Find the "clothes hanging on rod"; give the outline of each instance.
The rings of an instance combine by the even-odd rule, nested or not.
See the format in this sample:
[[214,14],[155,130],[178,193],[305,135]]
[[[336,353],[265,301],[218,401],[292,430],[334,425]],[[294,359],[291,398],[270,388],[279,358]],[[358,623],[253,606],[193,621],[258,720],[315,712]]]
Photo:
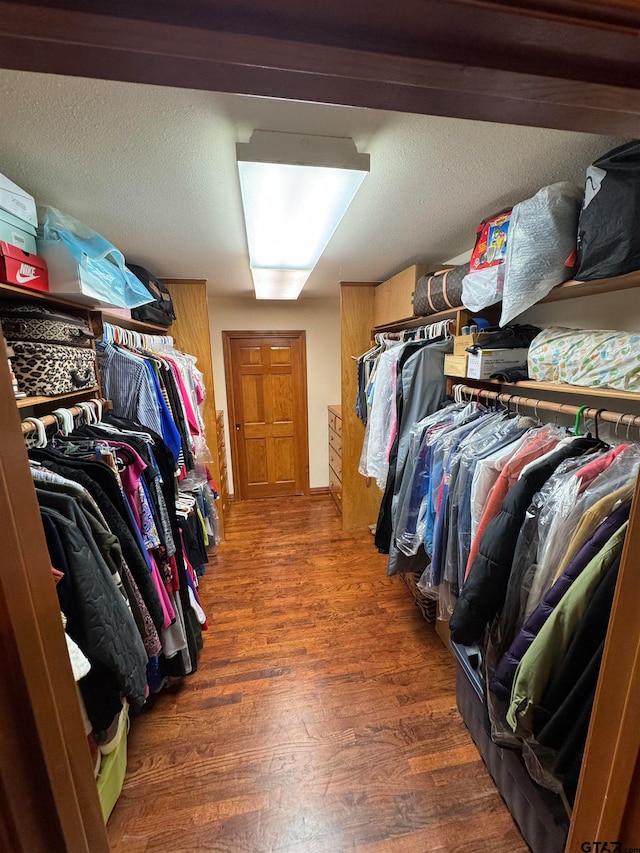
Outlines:
[[177,492],[176,460],[162,436],[145,425],[113,415],[110,400],[95,400],[66,410],[59,409],[41,419],[30,418],[23,425],[37,497],[63,619],[70,656],[82,702],[88,738],[98,775],[103,757],[117,749],[123,737],[129,710],[139,711],[151,694],[196,671],[206,620],[197,589],[208,562],[207,547],[218,539],[215,497],[202,464],[180,483],[183,491]]
[[[439,618],[449,619],[453,643],[480,647],[485,700],[495,743],[520,750],[533,780],[562,796],[569,810],[573,802],[632,495],[640,466],[640,449],[625,436],[610,446],[597,437],[538,421],[539,411],[563,412],[629,427],[640,423],[636,416],[549,403],[458,386],[455,401],[413,423],[409,430],[409,448],[398,496],[393,534],[396,547],[412,561],[421,553],[426,564],[418,588],[438,601]],[[510,401],[509,408],[491,409],[477,400],[481,396],[484,401]],[[534,418],[512,411],[511,404],[533,408]]]
[[111,401],[103,398],[96,398],[88,401],[79,403],[75,406],[67,409],[61,408],[53,410],[51,414],[36,418],[25,418],[21,425],[24,436],[37,432],[39,441],[47,444],[46,429],[52,427],[69,432],[74,428],[77,419],[83,419],[87,422],[96,422],[101,420],[104,413],[111,409]]
[[357,390],[355,406],[356,413],[367,427],[375,386],[374,377],[377,370],[378,360],[385,351],[397,344],[415,340],[433,340],[442,336],[449,337],[452,320],[444,320],[415,328],[396,332],[377,332],[374,337],[375,345],[355,359],[357,366]]
[[[425,400],[424,405],[440,406],[444,393],[444,379],[443,372],[444,354],[452,352],[452,337],[448,334],[449,320],[402,332],[397,339],[386,333],[376,335],[376,347],[362,356],[363,364],[371,365],[365,392],[366,404],[366,428],[359,470],[362,475],[375,478],[380,489],[385,489],[389,468],[389,461],[398,426],[398,410],[396,404],[396,392],[402,394],[401,377],[404,372],[404,383],[412,383],[420,374],[431,391],[432,402]],[[418,357],[418,352],[428,347],[428,353]],[[404,395],[408,400],[411,396],[405,389]]]
[[102,341],[98,345],[98,362],[105,394],[112,400],[114,414],[137,421],[160,434],[174,456],[181,480],[194,470],[197,457],[210,458],[205,439],[204,423],[201,408],[204,401],[205,390],[202,375],[196,367],[196,359],[175,349],[171,335],[147,335],[105,323]]

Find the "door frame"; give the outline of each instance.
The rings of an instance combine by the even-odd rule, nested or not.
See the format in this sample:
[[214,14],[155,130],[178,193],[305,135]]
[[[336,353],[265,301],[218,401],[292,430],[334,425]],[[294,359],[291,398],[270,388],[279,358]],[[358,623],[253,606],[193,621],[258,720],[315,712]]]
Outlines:
[[307,497],[310,493],[309,468],[309,444],[307,378],[306,337],[306,330],[278,330],[228,331],[221,331],[222,336],[227,404],[227,411],[230,439],[231,464],[234,488],[234,501],[243,501],[247,499],[243,494],[239,474],[239,453],[235,426],[236,420],[236,403],[233,386],[231,345],[233,340],[243,338],[270,338],[285,337],[298,338],[301,343],[301,374],[298,391],[304,403],[302,420],[305,439],[299,451],[299,462],[302,468],[303,484],[303,495]]

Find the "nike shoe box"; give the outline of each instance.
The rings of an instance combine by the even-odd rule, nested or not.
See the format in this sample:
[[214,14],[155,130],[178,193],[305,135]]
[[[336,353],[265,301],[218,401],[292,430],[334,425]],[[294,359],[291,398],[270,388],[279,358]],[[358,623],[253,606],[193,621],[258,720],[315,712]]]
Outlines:
[[4,175],[0,173],[0,208],[8,212],[32,226],[37,227],[38,224],[36,206],[34,198],[20,187],[11,181]]
[[49,292],[48,272],[46,262],[36,254],[25,252],[20,248],[4,241],[0,241],[0,282],[42,292]]
[[36,227],[0,208],[0,240],[17,247],[23,251],[32,254],[37,254],[36,239]]

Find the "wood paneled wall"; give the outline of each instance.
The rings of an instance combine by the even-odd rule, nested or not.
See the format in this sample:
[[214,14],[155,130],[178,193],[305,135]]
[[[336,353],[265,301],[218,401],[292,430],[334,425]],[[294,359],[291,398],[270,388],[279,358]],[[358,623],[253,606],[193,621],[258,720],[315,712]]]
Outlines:
[[[163,279],[169,288],[174,305],[176,318],[170,330],[177,348],[196,357],[198,369],[202,372],[206,388],[206,396],[204,404],[204,417],[207,444],[211,453],[212,460],[209,464],[209,469],[217,485],[221,482],[221,474],[217,449],[217,419],[210,332],[206,280]],[[222,501],[218,501],[218,512],[220,520],[220,536],[224,539],[224,518]]]
[[412,298],[417,280],[424,274],[437,268],[439,265],[417,264],[409,267],[376,287],[374,303],[373,326],[382,325],[412,317],[413,313]]
[[357,378],[356,364],[353,358],[365,351],[370,345],[374,314],[375,284],[361,284],[341,283],[341,395],[342,417],[342,509],[343,529],[351,529],[375,523],[382,495],[375,482],[360,475],[358,469],[364,436],[364,426],[355,413]]

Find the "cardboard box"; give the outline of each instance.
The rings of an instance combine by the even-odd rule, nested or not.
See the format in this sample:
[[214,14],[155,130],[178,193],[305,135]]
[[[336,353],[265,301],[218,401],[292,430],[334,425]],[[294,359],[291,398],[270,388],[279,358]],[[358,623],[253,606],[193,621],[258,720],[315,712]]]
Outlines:
[[8,179],[5,175],[0,174],[0,208],[7,211],[13,215],[35,227],[38,223],[35,200],[31,195]]
[[49,290],[47,265],[43,259],[37,255],[24,252],[16,246],[0,241],[0,281],[5,283],[47,293]]
[[467,377],[475,379],[489,379],[491,374],[501,370],[518,367],[527,363],[528,348],[481,350],[474,354],[468,354]]
[[467,377],[468,354],[464,353],[463,355],[451,355],[447,354],[444,358],[444,372],[445,376],[462,377]]
[[454,337],[454,355],[465,355],[467,347],[480,343],[490,335],[490,333],[477,332],[479,333],[464,335],[459,335]]
[[36,239],[36,228],[23,220],[4,210],[0,209],[0,241],[13,245],[25,252],[32,254],[37,254]]

